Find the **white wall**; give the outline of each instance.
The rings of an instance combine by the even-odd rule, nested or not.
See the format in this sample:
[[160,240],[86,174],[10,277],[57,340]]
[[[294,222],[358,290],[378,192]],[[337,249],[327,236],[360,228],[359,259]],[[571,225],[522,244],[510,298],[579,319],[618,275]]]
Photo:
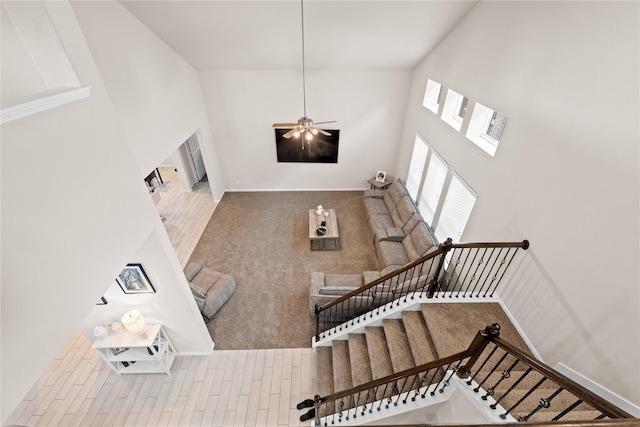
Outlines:
[[[559,361],[635,403],[640,403],[640,367],[639,210],[639,153],[638,108],[639,3],[632,2],[480,2],[415,70],[398,164],[405,177],[416,130],[420,133],[479,194],[462,241],[530,240],[531,247],[517,275],[521,284],[516,291],[503,293],[508,306],[548,365]],[[496,156],[492,158],[464,137],[467,121],[459,133],[421,105],[428,77],[470,98],[470,105],[477,101],[509,116]]]
[[[179,279],[180,269],[174,253],[170,253],[166,235],[161,234],[162,224],[142,180],[144,176],[113,107],[69,2],[42,2],[58,37],[81,84],[91,86],[91,96],[83,100],[2,125],[1,189],[2,199],[1,252],[2,258],[1,331],[2,421],[6,418],[92,309],[125,264],[142,259],[158,284],[158,298],[166,294],[159,287],[175,285],[179,288],[170,291],[175,301],[162,304],[162,311],[151,316],[155,320],[171,325],[171,337],[181,336],[178,351],[205,352],[211,349],[211,341],[202,320],[195,318],[184,288]],[[28,52],[2,49],[2,62],[12,61],[14,55],[28,58]],[[27,62],[30,75],[37,73],[36,64]],[[35,92],[39,90],[36,86],[21,86]]]
[[107,301],[107,305],[95,305],[79,327],[80,331],[93,341],[93,329],[97,326],[109,326],[115,321],[119,321],[124,313],[132,309],[139,309],[147,324],[162,324],[172,342],[180,354],[209,354],[213,347],[209,331],[204,327],[193,327],[193,325],[203,326],[203,321],[181,267],[162,224],[159,220],[152,232],[137,251],[131,255],[128,262],[141,263],[156,293],[134,294],[125,294],[117,283],[113,279],[103,295]]
[[203,71],[199,72],[213,135],[220,157],[224,159],[224,185],[227,190],[338,189],[363,188],[367,186],[366,179],[373,177],[379,168],[393,175],[396,162],[396,144],[400,137],[411,73],[407,71],[307,71],[307,115],[317,122],[335,120],[339,123],[327,125],[329,129],[340,129],[338,164],[298,163],[277,163],[274,129],[270,126],[275,122],[296,122],[303,114],[302,75],[299,71]]
[[220,198],[224,190],[216,149],[211,134],[197,73],[190,65],[117,2],[113,1],[93,1],[89,2],[73,2],[72,5],[114,106],[129,139],[131,148],[141,170],[146,175],[158,166],[195,132],[199,131],[200,144],[214,198]]

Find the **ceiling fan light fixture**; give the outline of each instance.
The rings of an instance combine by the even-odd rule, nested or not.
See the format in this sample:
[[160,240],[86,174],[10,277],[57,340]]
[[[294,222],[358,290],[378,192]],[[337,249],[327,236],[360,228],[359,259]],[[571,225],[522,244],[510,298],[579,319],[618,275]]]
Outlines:
[[[293,129],[283,135],[283,137],[287,139],[293,136],[297,138],[303,133],[303,140],[302,149],[304,149],[304,137],[308,142],[316,135],[320,133],[326,136],[330,136],[331,134],[323,130],[319,130],[314,127],[313,120],[306,116],[306,89],[305,66],[305,47],[304,43],[305,39],[304,26],[304,9],[303,0],[300,0],[302,45],[302,77],[303,99],[303,116],[297,121],[297,125],[290,123],[273,123],[273,128],[295,126]],[[334,121],[327,121],[325,122],[319,122],[318,124],[336,123]]]

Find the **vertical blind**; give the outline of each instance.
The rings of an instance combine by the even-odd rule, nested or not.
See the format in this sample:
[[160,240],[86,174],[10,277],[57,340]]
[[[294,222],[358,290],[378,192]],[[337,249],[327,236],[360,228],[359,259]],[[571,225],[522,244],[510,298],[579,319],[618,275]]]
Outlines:
[[442,189],[448,170],[448,165],[436,151],[432,149],[432,154],[430,158],[418,206],[424,220],[431,226],[433,221],[437,206],[441,195]]
[[477,194],[458,174],[454,172],[449,186],[435,232],[436,237],[440,242],[444,242],[448,237],[452,238],[453,242],[459,242],[474,205],[477,198]]
[[413,200],[417,201],[418,192],[424,169],[429,148],[428,144],[418,135],[416,135],[413,150],[406,181],[406,187]]

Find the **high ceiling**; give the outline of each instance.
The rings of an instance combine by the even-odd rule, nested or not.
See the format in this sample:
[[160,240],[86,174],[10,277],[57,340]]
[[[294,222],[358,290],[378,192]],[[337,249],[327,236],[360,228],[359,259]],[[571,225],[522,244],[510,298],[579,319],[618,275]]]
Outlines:
[[[296,0],[271,1],[215,0],[186,1],[181,0],[119,0],[131,13],[198,70],[272,70],[301,68],[301,3]],[[413,69],[463,17],[475,5],[476,1],[395,1],[366,1],[306,0],[304,5],[305,49],[306,68],[322,70],[395,69]]]

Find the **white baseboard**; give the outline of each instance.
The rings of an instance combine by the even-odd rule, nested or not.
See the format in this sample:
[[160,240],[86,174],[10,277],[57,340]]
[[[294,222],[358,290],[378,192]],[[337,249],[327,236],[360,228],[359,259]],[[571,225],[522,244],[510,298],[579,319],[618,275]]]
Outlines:
[[329,191],[363,191],[368,188],[360,187],[358,188],[324,188],[302,189],[297,188],[285,189],[231,189],[225,190],[225,192],[278,192],[291,191],[306,192]]
[[581,374],[564,364],[560,362],[554,366],[554,369],[606,400],[617,406],[635,417],[640,418],[640,408],[627,400]]

